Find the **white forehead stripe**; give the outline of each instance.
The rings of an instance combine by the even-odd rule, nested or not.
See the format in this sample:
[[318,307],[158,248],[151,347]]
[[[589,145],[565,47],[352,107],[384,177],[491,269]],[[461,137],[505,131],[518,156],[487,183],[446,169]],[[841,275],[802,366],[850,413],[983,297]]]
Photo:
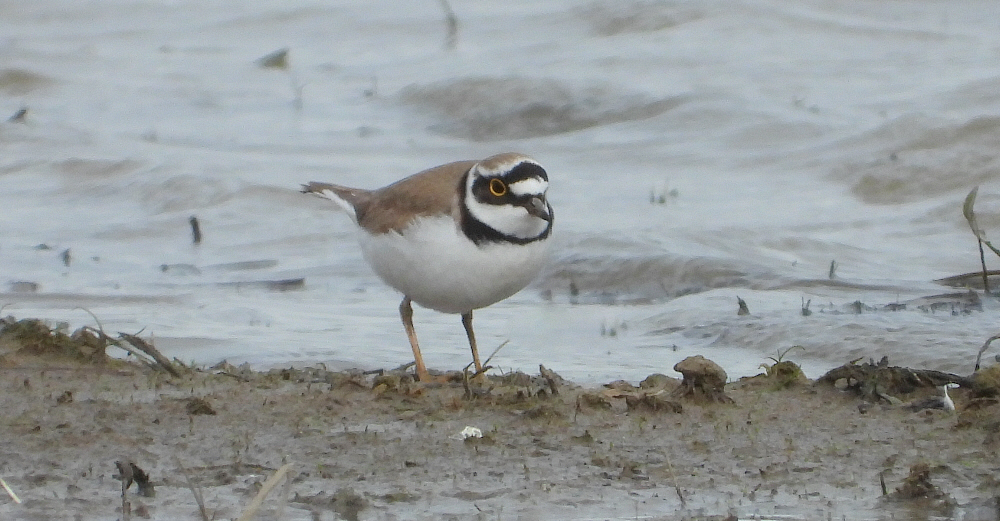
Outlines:
[[516,196],[533,195],[540,195],[545,193],[548,187],[548,182],[539,178],[533,177],[531,178],[523,179],[510,184],[509,187],[510,192]]

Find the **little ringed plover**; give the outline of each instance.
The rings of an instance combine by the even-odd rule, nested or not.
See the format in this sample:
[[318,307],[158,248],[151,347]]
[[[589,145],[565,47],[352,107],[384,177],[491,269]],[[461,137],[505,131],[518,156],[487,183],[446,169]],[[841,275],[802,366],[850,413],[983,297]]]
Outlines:
[[459,161],[428,169],[379,189],[365,190],[318,182],[303,185],[302,191],[332,200],[351,217],[360,229],[359,240],[364,258],[383,281],[403,294],[400,315],[415,358],[417,377],[426,381],[429,376],[420,351],[412,322],[412,302],[445,313],[461,314],[477,372],[482,370],[472,325],[472,312],[509,297],[529,284],[544,265],[554,212],[547,200],[548,176],[542,166],[529,157],[514,153],[503,153],[481,160]]

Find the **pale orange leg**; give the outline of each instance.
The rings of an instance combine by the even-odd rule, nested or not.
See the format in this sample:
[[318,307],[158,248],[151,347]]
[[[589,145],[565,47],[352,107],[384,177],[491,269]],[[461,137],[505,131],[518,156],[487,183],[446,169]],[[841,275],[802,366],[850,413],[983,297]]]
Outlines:
[[462,314],[462,321],[466,331],[473,356],[475,366],[478,373],[482,370],[476,342],[472,324],[472,317],[473,319],[472,311]]
[[419,381],[429,381],[429,374],[422,358],[412,321],[413,312],[410,298],[405,296],[399,308],[401,318],[415,358],[417,376]]

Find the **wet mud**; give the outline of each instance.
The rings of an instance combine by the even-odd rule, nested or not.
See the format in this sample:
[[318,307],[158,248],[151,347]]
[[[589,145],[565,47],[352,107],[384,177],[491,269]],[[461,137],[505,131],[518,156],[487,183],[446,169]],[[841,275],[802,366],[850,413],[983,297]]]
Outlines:
[[258,371],[224,364],[207,370],[176,365],[177,377],[154,365],[95,356],[98,334],[80,337],[88,357],[68,353],[73,335],[48,332],[59,352],[46,349],[45,332],[8,319],[0,336],[0,462],[0,475],[20,502],[0,490],[0,518],[16,520],[81,519],[236,519],[248,512],[263,489],[255,519],[295,520],[512,519],[996,519],[1000,486],[996,471],[1000,424],[996,371],[987,367],[950,392],[957,410],[915,409],[907,406],[937,393],[942,382],[956,376],[936,372],[925,383],[920,372],[873,361],[847,364],[831,377],[808,381],[788,359],[763,368],[760,376],[726,382],[720,368],[703,358],[646,379],[584,389],[550,371],[469,377],[460,373],[440,374],[439,382],[419,383],[404,371],[330,372],[319,366]]

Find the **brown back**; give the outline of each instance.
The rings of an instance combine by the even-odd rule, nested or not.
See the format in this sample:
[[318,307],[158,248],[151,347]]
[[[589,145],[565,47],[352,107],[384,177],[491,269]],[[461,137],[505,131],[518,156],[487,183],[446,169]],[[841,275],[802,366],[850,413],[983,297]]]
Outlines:
[[460,193],[464,188],[462,181],[466,173],[477,163],[473,160],[450,163],[425,170],[384,187],[370,192],[370,197],[360,198],[354,201],[359,225],[370,233],[379,234],[391,231],[401,231],[417,216],[451,215],[455,210]]

